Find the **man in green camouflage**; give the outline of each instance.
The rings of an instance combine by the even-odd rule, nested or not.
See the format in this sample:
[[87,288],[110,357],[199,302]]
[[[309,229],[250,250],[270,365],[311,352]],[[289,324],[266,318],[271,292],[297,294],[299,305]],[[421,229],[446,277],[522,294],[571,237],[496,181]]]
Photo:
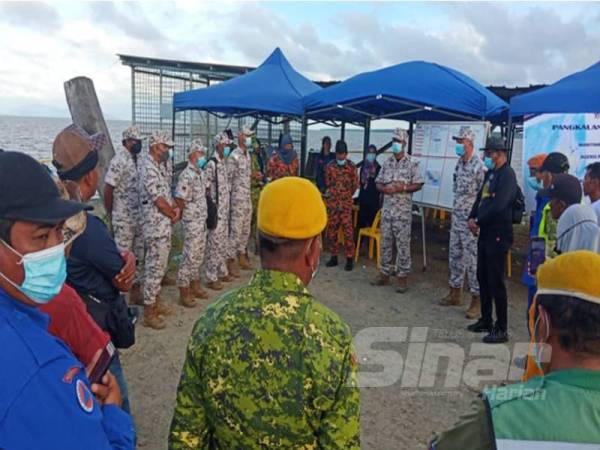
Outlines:
[[318,267],[321,248],[320,236],[327,222],[326,210],[318,190],[309,181],[295,177],[286,177],[266,185],[261,195],[258,208],[258,226],[262,269],[255,274],[248,285],[223,296],[210,306],[194,327],[178,390],[177,400],[169,437],[169,449],[248,449],[271,448],[308,449],[360,449],[359,398],[356,376],[357,365],[349,328],[337,315],[314,299],[307,289]]

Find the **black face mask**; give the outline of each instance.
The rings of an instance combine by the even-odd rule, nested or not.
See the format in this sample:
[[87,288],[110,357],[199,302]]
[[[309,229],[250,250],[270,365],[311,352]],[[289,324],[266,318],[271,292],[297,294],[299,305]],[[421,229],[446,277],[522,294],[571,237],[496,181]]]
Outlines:
[[131,147],[131,152],[136,155],[140,153],[142,149],[142,144],[140,140],[136,140],[134,144]]

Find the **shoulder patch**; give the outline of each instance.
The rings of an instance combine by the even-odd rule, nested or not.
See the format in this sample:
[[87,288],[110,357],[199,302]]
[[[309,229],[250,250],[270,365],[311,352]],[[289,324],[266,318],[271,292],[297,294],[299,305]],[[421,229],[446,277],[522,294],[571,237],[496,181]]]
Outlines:
[[94,406],[94,399],[92,394],[82,379],[78,379],[75,387],[77,399],[80,406],[86,413],[92,413]]

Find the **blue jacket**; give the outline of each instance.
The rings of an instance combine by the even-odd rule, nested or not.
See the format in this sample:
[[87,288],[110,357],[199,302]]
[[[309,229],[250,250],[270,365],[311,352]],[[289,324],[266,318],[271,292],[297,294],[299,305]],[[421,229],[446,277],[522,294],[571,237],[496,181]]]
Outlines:
[[49,316],[10,297],[4,290],[0,289],[0,342],[2,346],[0,353],[0,448],[10,450],[117,450],[134,449],[134,432],[131,417],[115,405],[100,406],[91,392],[90,385],[83,366],[60,340],[50,335],[47,331]]

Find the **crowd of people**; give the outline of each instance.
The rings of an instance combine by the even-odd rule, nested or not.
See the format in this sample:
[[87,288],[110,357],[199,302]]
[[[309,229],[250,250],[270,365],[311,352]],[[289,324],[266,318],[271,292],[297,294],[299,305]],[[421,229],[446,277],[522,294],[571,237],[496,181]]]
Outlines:
[[[173,306],[161,298],[161,285],[177,284],[181,306],[190,307],[209,296],[204,288],[219,292],[243,270],[253,269],[247,250],[254,226],[260,265],[247,285],[226,293],[206,309],[193,329],[181,375],[168,443],[170,449],[229,448],[360,448],[360,397],[357,382],[358,363],[348,325],[312,295],[308,287],[318,271],[324,235],[331,255],[326,267],[337,266],[342,234],[348,272],[353,269],[354,241],[353,204],[358,189],[359,226],[369,226],[381,210],[381,264],[373,286],[387,285],[395,275],[399,294],[407,292],[411,263],[412,194],[424,185],[418,162],[407,153],[408,133],[397,128],[392,135],[391,154],[380,166],[377,147],[371,146],[358,166],[349,161],[347,143],[326,138],[317,160],[316,185],[298,176],[299,162],[290,135],[282,135],[277,149],[267,158],[251,128],[240,129],[235,143],[230,130],[215,135],[212,153],[197,139],[189,147],[187,164],[173,186],[172,139],[163,130],[152,133],[146,147],[137,127],[123,131],[122,146],[109,164],[104,181],[103,200],[110,220],[109,227],[87,206],[99,187],[98,156],[108,137],[100,133],[93,135],[72,124],[57,135],[52,150],[55,174],[23,152],[0,151],[0,338],[6,347],[0,358],[0,449],[132,449],[137,439],[118,350],[134,346],[139,306],[143,307],[143,324],[153,329],[163,329]],[[531,216],[531,248],[523,279],[529,288],[528,323],[532,346],[525,364],[524,385],[484,390],[470,414],[430,443],[432,449],[518,448],[524,442],[551,449],[555,440],[577,448],[600,443],[598,396],[600,392],[600,226],[600,162],[588,166],[583,185],[569,171],[568,158],[558,152],[531,157],[529,185],[536,190],[536,209]],[[508,300],[504,277],[506,257],[513,241],[513,224],[521,222],[524,201],[503,140],[489,136],[479,158],[474,147],[476,135],[467,125],[455,136],[457,157],[449,256],[449,292],[439,303],[446,306],[462,306],[465,276],[471,297],[466,317],[479,320],[467,327],[472,332],[485,332],[484,343],[499,343],[508,341]],[[173,226],[181,221],[183,248],[175,282],[167,276]],[[532,390],[542,394],[543,402],[532,402],[526,394]],[[592,207],[582,203],[584,193],[590,197]]]

